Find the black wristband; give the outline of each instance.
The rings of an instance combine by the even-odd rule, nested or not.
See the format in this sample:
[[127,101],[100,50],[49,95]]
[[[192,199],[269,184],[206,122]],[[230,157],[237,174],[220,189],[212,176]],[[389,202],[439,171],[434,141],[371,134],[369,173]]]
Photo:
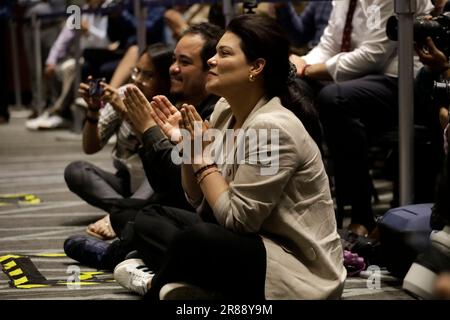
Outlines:
[[87,115],[86,114],[85,120],[90,123],[93,124],[97,124],[99,120],[98,118],[91,117]]

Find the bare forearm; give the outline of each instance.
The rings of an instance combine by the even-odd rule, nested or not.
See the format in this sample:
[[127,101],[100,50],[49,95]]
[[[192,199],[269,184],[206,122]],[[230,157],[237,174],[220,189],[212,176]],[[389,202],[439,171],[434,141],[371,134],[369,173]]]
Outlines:
[[84,125],[83,132],[83,149],[86,154],[92,154],[98,152],[101,148],[100,141],[98,133],[98,123],[95,122],[94,119],[98,119],[99,115],[99,112],[88,111],[86,120]]
[[[215,204],[221,195],[229,189],[228,183],[220,173],[216,167],[212,167],[206,170],[195,179],[209,205],[213,208]],[[197,164],[192,165],[194,172],[196,172],[203,167],[207,166],[207,163],[196,165]]]
[[332,78],[327,69],[325,64],[323,63],[319,63],[321,64],[315,64],[307,66],[304,73],[305,77],[318,80],[332,80]]
[[203,194],[207,201],[209,205],[213,208],[215,204],[221,195],[229,189],[229,185],[223,177],[219,172],[214,172],[205,177],[200,183],[200,187],[203,192]]
[[181,174],[182,180],[182,184],[183,188],[190,199],[196,201],[200,200],[203,196],[203,192],[202,191],[197,183],[192,167],[192,165],[186,164],[182,164]]

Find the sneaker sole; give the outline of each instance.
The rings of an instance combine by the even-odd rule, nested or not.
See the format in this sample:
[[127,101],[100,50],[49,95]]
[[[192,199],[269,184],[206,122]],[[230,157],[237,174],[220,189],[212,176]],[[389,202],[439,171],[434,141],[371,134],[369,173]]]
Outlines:
[[223,296],[215,292],[210,291],[185,283],[168,283],[161,288],[159,295],[160,300],[212,300],[219,299],[223,298]]

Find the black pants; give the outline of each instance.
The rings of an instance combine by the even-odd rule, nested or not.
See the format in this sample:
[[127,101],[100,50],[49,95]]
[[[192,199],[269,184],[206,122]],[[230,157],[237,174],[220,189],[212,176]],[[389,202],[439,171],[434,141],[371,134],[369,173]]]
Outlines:
[[329,148],[334,165],[337,206],[348,204],[352,207],[351,215],[352,223],[362,224],[370,230],[376,227],[372,211],[371,200],[371,185],[369,173],[369,165],[368,154],[370,144],[383,133],[394,128],[398,118],[398,88],[397,79],[382,75],[369,75],[356,79],[327,85],[320,90],[317,99],[317,103],[326,141]]
[[[202,222],[195,213],[179,209],[156,205],[152,205],[138,212],[134,224],[133,244],[138,251],[144,261],[156,274],[152,281],[151,288],[148,293],[148,297],[152,299],[158,299],[160,289],[166,284],[172,282],[186,282],[206,289],[218,291],[231,298],[264,299],[264,291],[266,268],[266,253],[264,245],[259,235],[245,235],[237,234],[216,224]],[[129,239],[122,239],[129,244]]]
[[76,161],[69,164],[65,170],[64,175],[67,186],[73,192],[88,203],[96,207],[98,207],[108,212],[110,208],[114,205],[116,200],[131,196],[130,185],[130,178],[128,172],[125,170],[118,170],[116,174],[111,173],[101,169],[94,165],[84,161]]

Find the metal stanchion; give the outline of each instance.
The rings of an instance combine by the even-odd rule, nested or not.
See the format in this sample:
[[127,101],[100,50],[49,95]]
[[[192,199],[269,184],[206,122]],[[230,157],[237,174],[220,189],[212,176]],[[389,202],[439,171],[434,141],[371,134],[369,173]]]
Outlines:
[[413,200],[414,180],[414,115],[413,82],[414,77],[413,62],[413,15],[416,10],[416,4],[415,0],[395,0],[395,11],[398,15],[398,36],[399,48],[398,52],[399,62],[398,78],[399,84],[399,171],[400,175],[399,179],[400,195],[400,205],[404,205],[411,204]]
[[9,23],[11,42],[11,47],[13,70],[13,76],[15,96],[15,106],[22,106],[21,93],[20,77],[20,73],[18,59],[18,55],[17,38],[16,29],[17,23],[11,19]]
[[74,89],[74,97],[78,97],[78,91],[79,85],[81,81],[81,66],[80,62],[82,54],[81,49],[81,43],[80,45],[81,39],[81,29],[75,29],[75,44],[74,42],[75,48],[75,77],[73,91]]
[[31,15],[31,23],[33,30],[34,45],[35,63],[35,91],[36,95],[35,99],[36,103],[36,109],[41,113],[44,107],[42,87],[42,65],[41,48],[40,33],[40,29],[41,21],[38,19],[36,14]]
[[146,30],[145,21],[147,16],[147,12],[148,8],[144,6],[141,6],[141,0],[134,0],[134,13],[137,20],[137,36],[138,52],[143,52],[146,46]]
[[233,0],[223,0],[223,12],[225,19],[226,26],[235,16],[234,4]]

